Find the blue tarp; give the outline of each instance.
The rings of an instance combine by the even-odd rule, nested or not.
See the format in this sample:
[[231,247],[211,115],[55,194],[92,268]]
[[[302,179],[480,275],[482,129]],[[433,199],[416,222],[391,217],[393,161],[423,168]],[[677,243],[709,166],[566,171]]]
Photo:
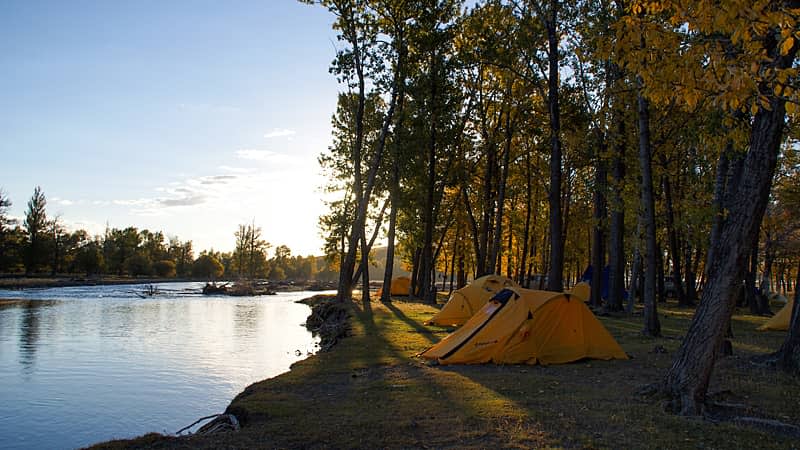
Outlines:
[[[610,268],[608,265],[603,268],[601,276],[601,299],[608,299],[609,289],[609,276]],[[581,277],[580,281],[585,281],[591,285],[592,281],[593,271],[593,266],[589,265]],[[625,290],[623,290],[623,299],[628,299],[628,292]]]

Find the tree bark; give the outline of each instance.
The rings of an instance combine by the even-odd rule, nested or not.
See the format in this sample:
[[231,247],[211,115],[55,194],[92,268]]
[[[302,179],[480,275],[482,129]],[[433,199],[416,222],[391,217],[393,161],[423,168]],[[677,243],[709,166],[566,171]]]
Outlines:
[[[668,175],[664,175],[663,180],[664,193],[666,206],[666,212],[668,240],[670,255],[672,262],[672,277],[675,284],[678,304],[685,307],[694,305],[688,301],[685,291],[683,281],[682,255],[678,241],[677,231],[675,225],[675,216],[672,191],[672,184]],[[662,156],[662,162],[666,165],[666,160]]]
[[[625,122],[620,112],[615,114],[618,125],[613,162],[613,204],[611,214],[609,261],[609,288],[608,309],[616,311],[621,310],[623,301],[625,286],[625,252],[624,243],[625,221],[625,208],[622,194],[625,172],[624,158],[625,146]],[[632,297],[634,293],[628,293]]]
[[509,171],[511,147],[513,132],[511,125],[510,112],[510,106],[506,112],[505,129],[505,145],[501,173],[498,183],[499,183],[495,223],[495,229],[493,239],[492,248],[490,252],[489,261],[493,273],[500,273],[500,244],[502,236],[502,227],[505,203],[506,189]]
[[395,248],[397,209],[399,193],[399,166],[398,161],[394,160],[393,165],[392,186],[390,192],[391,207],[389,217],[389,228],[387,234],[387,247],[386,262],[382,293],[380,300],[384,302],[391,302],[391,290],[384,287],[391,286],[393,271]]
[[720,155],[717,165],[717,171],[712,205],[714,210],[714,215],[710,236],[709,250],[705,267],[705,275],[707,276],[708,270],[715,256],[712,251],[718,244],[720,230],[724,220],[725,208],[724,202],[726,190],[726,180],[729,169],[729,159],[728,154],[733,151],[732,144],[730,141]]
[[563,291],[563,280],[564,254],[562,230],[563,224],[561,207],[562,161],[562,153],[560,135],[559,72],[559,39],[557,25],[558,13],[558,1],[550,0],[549,17],[545,22],[548,39],[548,105],[550,120],[550,186],[548,198],[549,202],[550,232],[550,257],[547,290],[559,292]]
[[526,272],[530,272],[527,270],[530,235],[530,230],[532,211],[532,178],[531,169],[530,152],[526,152],[525,158],[526,178],[526,188],[525,192],[526,198],[526,212],[523,236],[523,247],[521,256],[519,276],[517,281],[520,286],[526,286]]
[[[592,232],[592,266],[593,268],[591,286],[591,304],[597,307],[602,304],[602,290],[603,278],[602,276],[605,264],[605,239],[606,203],[605,195],[607,180],[606,166],[603,154],[606,145],[602,141],[598,147],[596,158],[595,181],[593,197],[594,209],[594,222]],[[604,137],[600,139],[604,142]]]
[[746,273],[745,280],[745,302],[749,307],[752,314],[757,315],[761,314],[759,302],[757,298],[756,280],[756,276],[758,265],[758,257],[759,235],[757,230],[750,250],[749,269]]
[[431,281],[431,273],[433,269],[433,232],[435,218],[433,214],[436,176],[437,122],[438,118],[436,102],[438,101],[437,82],[437,55],[435,50],[431,56],[430,77],[430,119],[427,168],[428,168],[425,205],[423,211],[424,235],[421,259],[420,296],[423,300],[429,303],[435,303],[435,293]]
[[643,288],[644,310],[644,326],[641,333],[648,336],[660,336],[660,325],[657,314],[656,289],[657,257],[656,228],[654,206],[655,206],[653,189],[652,176],[649,121],[649,105],[641,91],[638,96],[639,134],[639,158],[641,169],[641,208],[640,221],[645,234],[645,247],[644,268],[645,280]]

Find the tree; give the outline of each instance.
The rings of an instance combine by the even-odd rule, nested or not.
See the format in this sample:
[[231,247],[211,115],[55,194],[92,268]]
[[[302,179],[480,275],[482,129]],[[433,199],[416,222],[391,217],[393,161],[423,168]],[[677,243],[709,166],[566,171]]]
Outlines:
[[98,238],[86,242],[77,249],[74,262],[75,269],[86,274],[88,276],[100,274],[105,268],[105,264],[102,251],[103,245]]
[[128,274],[135,277],[140,276],[151,276],[153,272],[153,264],[149,257],[142,252],[138,252],[125,260],[125,266]]
[[0,272],[7,271],[11,265],[9,257],[12,250],[11,241],[11,236],[12,230],[11,226],[15,225],[15,221],[8,217],[8,209],[12,206],[12,202],[5,192],[0,187]]
[[204,279],[213,280],[220,278],[224,272],[224,268],[221,262],[213,255],[203,252],[193,264],[192,271],[193,276]]
[[236,246],[233,256],[236,269],[239,277],[245,276],[250,279],[258,277],[265,277],[268,271],[266,253],[271,245],[266,240],[262,239],[260,227],[255,227],[254,223],[245,225],[241,224],[235,234],[236,240]]
[[[730,209],[719,231],[719,238],[711,250],[715,256],[708,270],[708,279],[698,308],[688,331],[664,379],[655,389],[671,398],[674,410],[684,415],[696,415],[702,412],[714,364],[734,307],[734,300],[747,257],[754,242],[766,208],[781,143],[786,110],[794,111],[794,102],[787,107],[795,58],[800,44],[796,10],[800,5],[799,0],[753,3],[740,0],[687,5],[681,1],[635,2],[631,7],[632,14],[621,21],[636,41],[626,49],[633,55],[629,62],[643,78],[648,90],[645,94],[658,101],[676,101],[688,108],[694,108],[703,96],[726,108],[752,115],[749,131],[749,146],[743,157],[742,173],[732,191]],[[647,51],[635,49],[645,34],[650,36]],[[663,70],[664,64],[674,65],[678,70]],[[653,53],[652,47],[660,48],[661,52]],[[657,54],[663,61],[652,61]],[[640,64],[647,58],[648,65]]]
[[155,273],[158,277],[167,278],[171,278],[176,276],[176,265],[174,261],[170,260],[161,260],[153,263],[153,269]]
[[24,227],[27,234],[27,245],[25,255],[25,263],[26,273],[29,274],[36,271],[44,264],[46,256],[46,238],[45,234],[48,226],[48,222],[46,212],[46,198],[40,186],[36,186],[34,193],[27,204],[27,209],[25,213]]

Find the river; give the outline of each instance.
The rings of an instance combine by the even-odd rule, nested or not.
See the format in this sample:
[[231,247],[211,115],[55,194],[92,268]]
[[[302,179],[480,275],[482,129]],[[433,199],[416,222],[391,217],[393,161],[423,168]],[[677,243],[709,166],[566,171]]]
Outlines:
[[27,301],[0,305],[0,447],[7,449],[51,448],[75,448],[110,439],[131,437],[150,432],[173,433],[200,417],[222,412],[235,395],[254,382],[288,371],[291,364],[314,352],[317,341],[303,326],[311,308],[294,302],[320,292],[296,292],[257,297],[200,296],[201,283],[167,283],[155,285],[159,293],[142,299],[143,285],[96,286],[0,291],[0,299],[23,299]]

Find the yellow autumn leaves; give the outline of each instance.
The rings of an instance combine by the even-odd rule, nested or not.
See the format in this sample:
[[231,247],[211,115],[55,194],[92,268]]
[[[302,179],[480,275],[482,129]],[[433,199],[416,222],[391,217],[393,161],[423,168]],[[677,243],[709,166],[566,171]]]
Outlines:
[[636,0],[630,4],[627,15],[617,23],[614,56],[626,70],[641,77],[644,81],[646,95],[654,102],[665,103],[677,101],[692,110],[706,105],[736,111],[755,113],[760,109],[771,109],[776,100],[785,100],[788,114],[797,114],[798,108],[796,96],[797,68],[778,67],[777,59],[794,53],[800,41],[800,9],[789,9],[784,2],[764,0],[666,0],[658,1]]

